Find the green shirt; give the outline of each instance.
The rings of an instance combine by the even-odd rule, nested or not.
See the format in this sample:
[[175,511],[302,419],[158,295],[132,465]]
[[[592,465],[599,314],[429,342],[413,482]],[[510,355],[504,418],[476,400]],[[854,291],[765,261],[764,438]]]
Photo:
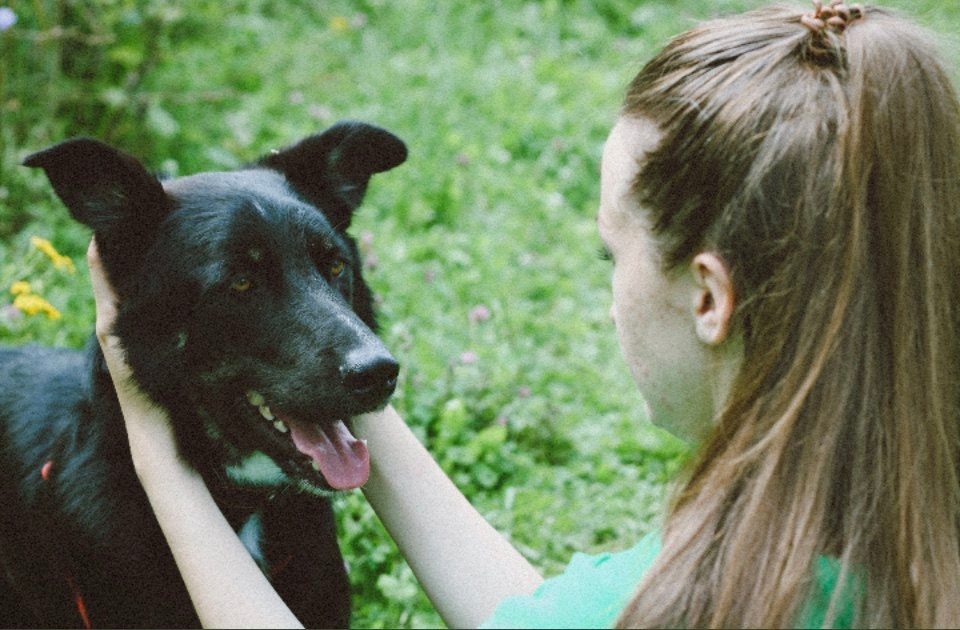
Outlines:
[[[481,628],[610,628],[630,599],[644,574],[652,565],[660,550],[660,532],[654,532],[644,537],[637,545],[625,551],[597,555],[575,554],[562,574],[547,580],[531,595],[510,597],[502,602]],[[804,628],[818,628],[822,626],[837,579],[838,565],[834,559],[821,557],[816,564],[815,584],[797,627]],[[834,621],[834,628],[850,628],[853,622],[853,606],[850,598],[843,598]]]

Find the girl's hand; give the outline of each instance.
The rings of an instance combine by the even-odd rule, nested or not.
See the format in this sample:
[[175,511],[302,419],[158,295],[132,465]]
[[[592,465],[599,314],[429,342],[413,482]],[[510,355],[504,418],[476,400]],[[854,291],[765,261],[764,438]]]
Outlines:
[[116,386],[125,386],[131,379],[131,373],[125,362],[118,338],[112,335],[113,324],[117,313],[117,297],[108,281],[100,260],[96,240],[92,239],[88,248],[87,257],[96,308],[96,334],[107,362],[112,377]]
[[117,312],[117,298],[102,266],[95,239],[88,248],[87,257],[96,306],[96,334],[114,385],[125,421],[134,463],[142,477],[147,457],[167,457],[176,452],[172,429],[166,415],[136,384],[119,339],[112,332]]

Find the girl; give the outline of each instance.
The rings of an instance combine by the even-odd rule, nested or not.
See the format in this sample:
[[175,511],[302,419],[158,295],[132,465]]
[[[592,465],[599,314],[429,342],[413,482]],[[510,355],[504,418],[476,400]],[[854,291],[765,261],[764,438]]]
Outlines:
[[[546,581],[470,507],[391,409],[355,419],[354,433],[369,440],[373,470],[364,491],[448,625],[633,626],[960,626],[960,279],[960,104],[926,32],[882,9],[816,2],[812,13],[777,7],[707,23],[674,39],[633,81],[604,150],[598,227],[613,264],[613,318],[626,360],[656,422],[701,444],[661,530],[625,553],[575,557],[565,574]],[[177,460],[166,419],[132,384],[110,329],[113,303],[91,248],[100,336],[124,408],[134,461],[205,625],[262,627],[297,624],[226,524],[199,478]]]

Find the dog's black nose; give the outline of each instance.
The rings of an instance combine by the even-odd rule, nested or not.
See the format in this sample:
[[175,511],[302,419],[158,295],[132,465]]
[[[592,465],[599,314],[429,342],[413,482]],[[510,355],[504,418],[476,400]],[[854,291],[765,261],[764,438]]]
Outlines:
[[399,365],[395,359],[384,350],[369,350],[363,349],[350,352],[340,368],[340,373],[343,385],[353,396],[374,401],[382,401],[391,395],[396,387],[399,370]]

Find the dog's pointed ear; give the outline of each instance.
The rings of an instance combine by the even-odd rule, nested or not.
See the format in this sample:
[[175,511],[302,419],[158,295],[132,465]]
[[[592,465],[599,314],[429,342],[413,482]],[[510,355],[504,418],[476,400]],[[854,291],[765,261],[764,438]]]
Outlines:
[[393,134],[381,128],[361,122],[345,121],[338,123],[323,133],[310,136],[290,147],[263,157],[258,164],[282,172],[293,188],[308,201],[324,211],[337,229],[345,230],[349,225],[354,211],[361,203],[372,175],[394,168],[406,160],[407,150],[405,143]]
[[151,241],[162,218],[169,212],[171,203],[158,180],[148,172],[140,162],[127,154],[99,141],[87,138],[78,138],[63,142],[29,156],[22,162],[25,166],[43,168],[55,191],[75,219],[93,229],[104,266],[111,278],[115,280],[133,268]]

